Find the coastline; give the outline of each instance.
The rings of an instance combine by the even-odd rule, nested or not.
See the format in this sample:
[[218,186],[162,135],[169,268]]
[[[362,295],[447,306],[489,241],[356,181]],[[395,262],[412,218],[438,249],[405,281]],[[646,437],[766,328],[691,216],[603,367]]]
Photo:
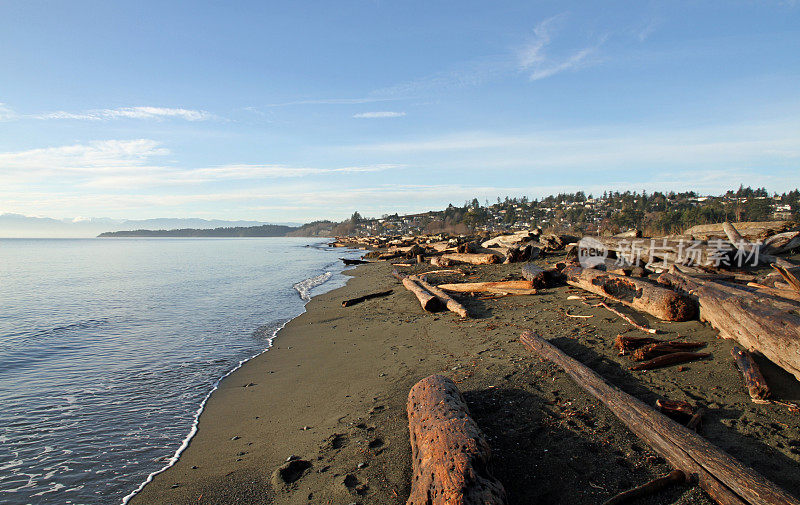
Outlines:
[[[709,406],[702,434],[795,495],[800,491],[796,440],[800,439],[799,417],[780,406],[753,405],[729,361],[730,341],[717,339],[714,331],[696,321],[670,324],[648,321],[668,337],[679,334],[707,342],[714,359],[690,364],[681,372],[669,369],[640,373],[627,371],[628,362],[610,349],[614,336],[631,328],[607,312],[566,300],[570,288],[554,288],[533,296],[512,297],[494,301],[467,300],[467,308],[477,317],[463,321],[448,313],[428,314],[389,276],[391,265],[377,263],[342,272],[352,277],[345,286],[311,298],[304,313],[289,322],[275,335],[272,346],[224,378],[208,400],[197,424],[197,432],[175,465],[157,475],[129,502],[133,504],[247,503],[403,504],[408,494],[411,464],[405,410],[407,392],[418,379],[439,372],[456,380],[481,428],[487,433],[495,456],[495,473],[509,491],[510,503],[598,503],[619,491],[670,471],[665,463],[629,433],[620,422],[560,372],[530,355],[517,341],[522,328],[532,328],[628,392],[651,404],[660,396]],[[711,503],[699,489],[680,486],[640,503]],[[272,475],[292,455],[312,464],[291,483]],[[393,288],[394,294],[342,309],[342,299]],[[481,281],[516,273],[516,265],[498,265],[475,272]],[[788,388],[788,395],[800,396],[777,371],[766,368],[771,380]],[[564,316],[567,308],[592,318],[576,319]]]

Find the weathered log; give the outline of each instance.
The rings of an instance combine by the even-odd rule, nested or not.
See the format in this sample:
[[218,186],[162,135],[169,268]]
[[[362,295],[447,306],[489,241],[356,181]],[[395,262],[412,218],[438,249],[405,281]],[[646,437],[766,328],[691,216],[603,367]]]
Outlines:
[[424,277],[412,276],[411,279],[416,282],[425,289],[434,295],[445,305],[448,310],[457,314],[462,318],[467,318],[468,314],[464,306],[452,298],[439,288],[428,283]]
[[647,333],[656,334],[658,330],[651,328],[647,327],[640,324],[633,320],[632,318],[603,302],[601,302],[593,306],[602,307],[613,313],[627,322],[636,328]]
[[619,233],[614,235],[615,238],[641,238],[642,236],[642,231],[637,229],[632,229],[627,231]]
[[562,272],[567,278],[567,283],[599,295],[605,296],[638,310],[647,312],[663,320],[672,321],[686,321],[694,318],[697,314],[696,304],[691,298],[642,279],[633,278],[616,275],[591,269],[584,269],[577,265],[573,265],[565,268]]
[[497,254],[490,253],[449,253],[441,255],[441,258],[446,261],[458,263],[464,263],[478,265],[495,264],[501,261]]
[[527,262],[523,264],[521,271],[523,278],[531,282],[534,288],[544,288],[563,284],[565,277],[558,269],[554,268],[545,269],[531,262]]
[[743,259],[742,265],[746,262],[743,260],[752,257],[754,262],[772,264],[784,267],[793,267],[792,263],[765,252],[761,252],[761,248],[759,244],[748,243],[744,238],[732,224],[728,222],[723,222],[723,229],[733,246],[739,250],[739,253]]
[[384,291],[368,294],[355,298],[347,300],[342,301],[342,307],[348,307],[362,302],[370,299],[387,296],[393,293],[393,290]]
[[753,470],[691,431],[660,414],[639,400],[606,383],[599,375],[530,331],[525,331],[520,338],[524,345],[543,358],[555,363],[590,394],[602,402],[638,437],[647,443],[666,460],[673,468],[681,470],[697,479],[699,485],[720,505],[766,505],[781,504],[800,505],[799,501]]
[[734,346],[730,351],[735,361],[737,367],[741,373],[751,399],[756,402],[762,402],[768,399],[771,393],[769,388],[761,372],[759,367],[749,352],[738,347]]
[[640,363],[629,368],[631,370],[649,370],[695,361],[709,357],[711,353],[685,352],[674,352],[669,354],[659,356],[655,358]]
[[[754,282],[749,282],[746,286],[755,288],[757,291],[770,296],[783,298],[800,302],[800,291],[795,290],[768,286]],[[790,286],[787,284],[780,284],[788,287]]]
[[800,292],[800,281],[794,272],[783,266],[776,264],[771,265],[791,287],[799,292]]
[[432,375],[420,381],[412,387],[408,396],[407,409],[412,457],[412,478],[410,495],[406,505],[499,505],[507,503],[504,487],[489,473],[491,450],[483,433],[471,417],[467,406],[456,385],[448,378],[438,375]]
[[618,351],[620,356],[632,353],[634,350],[646,345],[660,342],[659,340],[651,337],[638,337],[618,334],[615,340],[614,346]]
[[[788,230],[793,224],[789,221],[764,221],[762,222],[738,222],[732,223],[742,236],[746,239],[753,242],[765,239],[774,234]],[[715,238],[722,238],[726,236],[723,227],[723,223],[713,223],[715,224],[698,225],[691,227],[684,232],[684,235],[690,235],[699,240],[707,240]]]
[[671,286],[678,287],[698,298],[700,307],[700,318],[708,322],[719,331],[720,336],[738,341],[745,349],[758,352],[800,380],[800,317],[797,313],[797,304],[770,300],[765,303],[765,299],[743,290],[727,287],[711,282],[700,283],[682,274],[676,272],[662,274],[658,281]]
[[453,292],[466,293],[488,292],[507,291],[530,290],[534,287],[530,281],[499,281],[497,282],[474,282],[464,283],[442,284],[438,286],[441,290]]
[[442,303],[437,297],[424,289],[422,287],[407,276],[400,274],[395,270],[392,274],[395,278],[399,279],[407,290],[411,291],[417,298],[424,310],[432,312],[442,308]]
[[674,264],[710,266],[730,265],[735,255],[732,247],[727,241],[716,243],[695,242],[685,239],[624,239],[612,237],[583,237],[578,246],[580,255],[592,250],[601,254],[612,252],[618,258],[622,258],[632,264],[645,263],[652,269],[658,268],[665,269]]
[[789,232],[779,233],[768,238],[762,245],[762,251],[774,255],[784,253],[796,248],[800,247],[800,231],[791,231]]
[[340,258],[341,261],[343,261],[344,265],[354,265],[367,264],[371,262],[367,261],[358,259],[352,259]]
[[689,480],[688,476],[681,470],[674,470],[666,475],[652,480],[642,485],[623,492],[606,501],[603,505],[619,505],[643,497],[651,495],[674,484],[683,483]]
[[705,343],[693,342],[673,341],[675,342],[659,342],[646,345],[636,350],[632,356],[632,360],[637,361],[643,361],[652,359],[656,357],[678,352],[697,349],[705,346]]
[[705,409],[701,407],[697,409],[697,410],[689,420],[686,424],[686,427],[691,430],[696,431],[700,424],[702,420],[702,418],[705,413]]
[[656,402],[656,406],[661,413],[679,422],[684,422],[692,418],[694,412],[692,406],[688,402],[675,400],[658,399]]
[[447,267],[451,266],[452,262],[440,256],[432,256],[430,262],[431,260],[431,265],[436,266],[443,267]]

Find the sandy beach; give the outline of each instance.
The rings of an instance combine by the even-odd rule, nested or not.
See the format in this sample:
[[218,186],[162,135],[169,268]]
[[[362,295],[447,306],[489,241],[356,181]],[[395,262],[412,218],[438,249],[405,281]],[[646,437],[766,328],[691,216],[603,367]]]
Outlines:
[[[200,419],[198,432],[176,465],[155,477],[130,503],[137,504],[403,504],[408,498],[411,466],[405,406],[409,389],[419,380],[435,372],[452,378],[463,392],[475,420],[487,435],[493,450],[494,474],[504,484],[511,504],[597,504],[624,490],[671,471],[668,465],[553,364],[541,361],[518,343],[523,329],[532,329],[618,387],[651,405],[659,398],[683,400],[708,409],[698,433],[793,494],[800,497],[800,415],[784,406],[752,404],[730,356],[733,341],[718,339],[715,330],[699,322],[665,323],[639,314],[633,316],[659,330],[664,340],[682,336],[707,343],[711,359],[652,371],[629,371],[629,357],[619,356],[612,345],[617,334],[644,335],[605,309],[592,307],[566,297],[579,291],[567,286],[544,290],[536,295],[487,300],[465,297],[464,304],[474,317],[462,321],[450,312],[424,313],[415,298],[392,277],[389,263],[374,263],[346,272],[353,277],[345,287],[316,297],[306,306],[307,312],[291,321],[276,337],[273,347],[226,378],[210,399]],[[680,484],[637,504],[712,504],[699,488]],[[762,361],[762,369],[778,399],[800,401],[798,382],[777,367]],[[519,264],[464,268],[475,281],[519,277]],[[393,294],[343,309],[341,300],[393,288]],[[307,462],[282,473],[275,471],[292,456]],[[458,282],[464,278],[451,275],[436,280]]]

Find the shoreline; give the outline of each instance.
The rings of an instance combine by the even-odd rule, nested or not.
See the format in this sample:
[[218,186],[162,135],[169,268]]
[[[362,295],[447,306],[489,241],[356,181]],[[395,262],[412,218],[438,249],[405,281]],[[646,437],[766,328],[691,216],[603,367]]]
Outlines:
[[[618,386],[651,405],[658,397],[689,401],[708,409],[701,434],[795,495],[800,494],[800,477],[797,470],[800,427],[799,417],[776,405],[753,405],[729,359],[733,342],[716,338],[716,331],[696,321],[669,324],[648,320],[667,339],[678,334],[706,342],[712,360],[643,373],[629,371],[627,358],[617,356],[610,345],[616,334],[631,332],[631,327],[608,312],[565,299],[572,291],[567,287],[549,289],[538,294],[491,301],[464,300],[474,318],[462,321],[450,313],[424,314],[416,300],[389,276],[391,265],[378,262],[342,272],[351,277],[345,286],[311,298],[302,314],[290,321],[277,333],[272,346],[221,380],[198,419],[197,432],[175,465],[156,475],[129,504],[262,503],[403,504],[408,495],[411,467],[405,411],[405,399],[413,383],[434,372],[446,375],[457,381],[478,424],[487,435],[494,453],[495,474],[508,490],[509,503],[599,503],[619,491],[669,472],[670,467],[558,369],[531,356],[518,342],[521,329],[532,328]],[[698,488],[679,486],[640,503],[712,503]],[[479,280],[492,280],[517,273],[519,264],[471,269]],[[767,366],[764,371],[787,399],[800,399],[798,387]],[[287,482],[275,472],[292,455],[310,464]],[[393,288],[394,294],[342,309],[342,299]],[[577,319],[564,316],[567,309],[590,318]]]
[[[175,465],[198,432],[198,428],[200,417],[204,411],[207,403],[225,379],[234,374],[246,363],[262,355],[271,349],[275,340],[283,328],[293,320],[307,312],[307,306],[315,295],[310,295],[310,291],[326,283],[334,278],[329,271],[320,275],[329,275],[321,284],[314,284],[304,293],[295,287],[300,283],[318,278],[320,276],[310,277],[292,285],[300,299],[304,301],[303,311],[285,321],[272,332],[272,336],[266,339],[266,347],[247,358],[240,360],[236,365],[215,381],[197,408],[193,417],[192,424],[186,436],[182,439],[179,447],[169,459],[166,465],[150,474],[132,491],[122,498],[121,505],[127,505],[132,500],[158,475],[167,471]],[[340,289],[345,286],[341,286],[327,291],[316,296]],[[347,268],[338,273],[346,277]],[[321,244],[314,244],[310,247],[317,247]],[[223,237],[209,237],[213,238],[225,238]],[[256,237],[243,237],[247,238],[258,238]],[[306,298],[304,294],[311,297]]]

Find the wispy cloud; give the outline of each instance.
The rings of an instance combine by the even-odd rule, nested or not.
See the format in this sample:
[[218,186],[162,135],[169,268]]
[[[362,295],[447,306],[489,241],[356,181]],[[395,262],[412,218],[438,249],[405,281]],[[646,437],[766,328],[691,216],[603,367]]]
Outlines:
[[354,114],[352,118],[364,118],[368,119],[379,118],[395,118],[402,117],[406,116],[406,112],[384,111],[377,111],[373,112],[366,112]]
[[606,37],[602,37],[590,45],[576,50],[572,50],[561,56],[552,56],[548,54],[557,25],[561,24],[564,14],[544,20],[535,26],[532,39],[519,51],[518,58],[519,70],[529,73],[529,79],[533,81],[540,80],[567,71],[574,71],[595,64],[594,56],[598,54],[600,46],[605,42]]
[[0,121],[8,121],[16,119],[18,116],[14,110],[9,107],[4,103],[0,103]]
[[35,115],[31,116],[37,119],[43,119],[90,120],[95,121],[121,119],[162,119],[173,118],[191,121],[202,121],[216,117],[207,111],[181,108],[156,107],[148,106],[139,106],[108,109],[96,109],[77,113],[64,111],[59,111]]
[[225,181],[299,178],[316,175],[335,175],[378,172],[402,168],[402,165],[384,163],[338,167],[300,167],[277,164],[230,164],[211,167],[176,167],[164,163],[162,158],[171,152],[157,141],[146,139],[131,140],[110,140],[13,152],[0,152],[0,185],[12,186],[16,185],[37,184],[44,180],[50,183],[64,183],[74,187],[121,189],[198,185]]

